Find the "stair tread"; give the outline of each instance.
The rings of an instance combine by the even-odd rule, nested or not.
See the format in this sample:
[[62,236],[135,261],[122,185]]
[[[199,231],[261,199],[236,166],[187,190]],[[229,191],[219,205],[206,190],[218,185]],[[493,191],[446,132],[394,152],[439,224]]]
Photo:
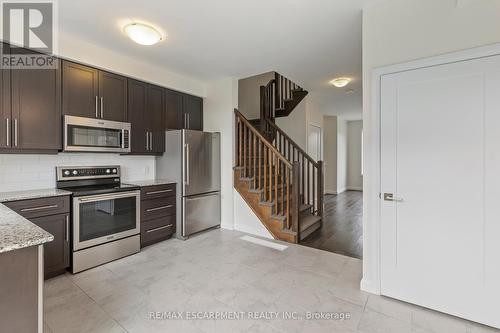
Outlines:
[[302,212],[306,211],[312,208],[313,206],[309,204],[301,204],[299,208],[299,211]]
[[316,216],[311,214],[312,215],[308,215],[300,219],[300,230],[301,232],[304,231],[315,224],[321,221],[321,217],[320,216]]

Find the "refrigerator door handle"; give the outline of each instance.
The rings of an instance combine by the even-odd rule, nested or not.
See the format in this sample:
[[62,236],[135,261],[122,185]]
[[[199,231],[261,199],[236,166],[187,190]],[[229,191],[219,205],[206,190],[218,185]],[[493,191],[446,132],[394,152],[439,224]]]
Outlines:
[[185,185],[190,185],[190,175],[189,177],[190,171],[190,161],[189,163],[190,155],[189,144],[185,144],[185,169],[186,167],[185,174]]

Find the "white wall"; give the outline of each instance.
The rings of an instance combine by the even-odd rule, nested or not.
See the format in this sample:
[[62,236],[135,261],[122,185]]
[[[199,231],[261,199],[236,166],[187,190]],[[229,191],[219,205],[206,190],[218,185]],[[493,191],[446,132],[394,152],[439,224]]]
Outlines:
[[50,188],[56,187],[56,166],[120,165],[121,167],[123,182],[138,180],[146,180],[155,178],[155,163],[154,157],[146,156],[121,156],[117,154],[90,154],[68,153],[63,153],[56,155],[16,154],[0,154],[0,192],[11,191]]
[[221,207],[221,227],[228,229],[234,229],[233,202],[233,162],[234,122],[234,108],[237,108],[238,92],[238,84],[236,79],[231,77],[207,83],[207,96],[204,101],[204,131],[221,132],[221,196],[222,200]]
[[246,202],[236,190],[234,190],[234,209],[235,213],[234,220],[234,229],[240,231],[259,236],[272,239],[274,238],[270,232],[266,228],[251,209]]
[[363,180],[361,166],[362,150],[361,137],[363,129],[363,124],[361,120],[359,121],[348,121],[347,124],[347,190],[355,190],[362,191],[362,182]]
[[337,118],[337,193],[341,193],[347,190],[347,127],[347,121],[341,118]]
[[274,71],[265,73],[242,79],[238,80],[238,110],[248,119],[256,119],[260,118],[260,86],[264,86],[268,84],[270,80],[274,79],[275,73]]
[[373,292],[378,292],[378,272],[375,260],[371,254],[376,254],[378,250],[374,239],[379,231],[373,228],[370,218],[374,211],[378,198],[369,194],[375,192],[371,171],[372,156],[370,146],[374,144],[370,127],[371,121],[370,101],[371,97],[371,71],[375,68],[391,64],[406,62],[417,59],[494,43],[500,42],[500,1],[486,0],[387,0],[376,4],[365,9],[363,15],[363,93],[364,149],[365,164],[364,177],[364,205],[363,234],[364,252],[362,289]]
[[324,126],[323,135],[323,153],[325,166],[324,173],[325,184],[324,188],[324,192],[328,194],[337,194],[337,116],[324,116],[323,121]]
[[276,124],[289,136],[305,151],[307,151],[307,116],[306,101],[304,100],[286,117],[276,118]]
[[137,60],[128,56],[81,40],[63,32],[59,32],[59,46],[58,55],[62,57],[94,66],[141,80],[157,84],[161,86],[203,97],[206,96],[206,90],[205,83],[201,81],[182,74],[143,62]]

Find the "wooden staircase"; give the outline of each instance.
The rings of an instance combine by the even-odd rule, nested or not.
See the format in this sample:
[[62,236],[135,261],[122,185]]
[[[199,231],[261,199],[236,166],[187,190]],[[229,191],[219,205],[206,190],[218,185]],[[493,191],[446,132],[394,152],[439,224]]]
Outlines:
[[314,160],[305,152],[285,133],[274,122],[275,117],[288,116],[307,94],[302,88],[277,73],[275,77],[267,86],[261,87],[261,119],[248,120],[239,111],[235,109],[236,155],[236,164],[234,168],[234,186],[263,224],[267,228],[274,238],[293,243],[298,243],[309,236],[321,227],[323,211],[323,162]]

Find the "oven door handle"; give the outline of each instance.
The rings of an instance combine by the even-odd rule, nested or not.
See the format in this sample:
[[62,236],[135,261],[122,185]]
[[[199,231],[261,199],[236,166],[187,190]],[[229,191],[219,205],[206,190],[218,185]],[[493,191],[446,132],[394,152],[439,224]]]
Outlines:
[[140,196],[139,191],[135,191],[133,192],[128,192],[119,194],[101,195],[92,196],[77,198],[78,202],[82,202],[99,201],[117,199],[122,198]]

